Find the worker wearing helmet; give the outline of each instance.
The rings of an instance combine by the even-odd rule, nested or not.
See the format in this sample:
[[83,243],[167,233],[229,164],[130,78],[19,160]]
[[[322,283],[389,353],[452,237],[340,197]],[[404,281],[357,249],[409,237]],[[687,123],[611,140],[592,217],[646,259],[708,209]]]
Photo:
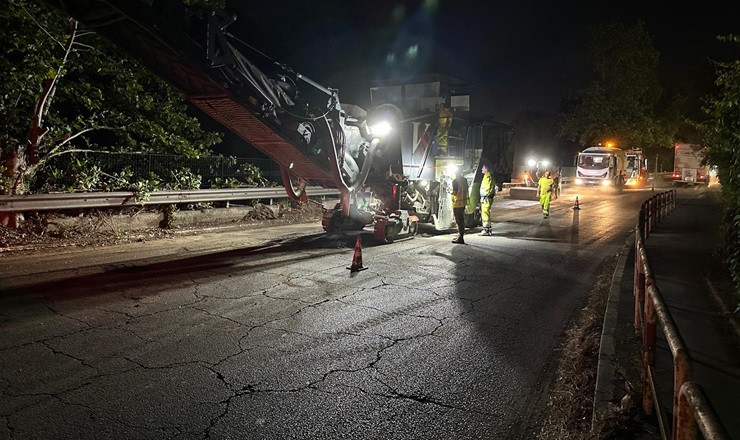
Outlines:
[[454,179],[452,183],[452,191],[451,195],[453,212],[457,224],[458,232],[458,236],[452,240],[453,243],[464,244],[464,234],[465,224],[464,213],[469,200],[468,187],[467,179],[462,175],[462,171],[459,171]]
[[492,236],[492,229],[490,217],[490,212],[495,192],[495,181],[489,168],[488,164],[484,162],[481,167],[481,169],[483,176],[480,188],[481,212],[483,227],[482,236]]
[[537,192],[543,212],[543,218],[549,218],[549,210],[551,198],[554,182],[549,171],[548,171],[539,179],[538,183]]

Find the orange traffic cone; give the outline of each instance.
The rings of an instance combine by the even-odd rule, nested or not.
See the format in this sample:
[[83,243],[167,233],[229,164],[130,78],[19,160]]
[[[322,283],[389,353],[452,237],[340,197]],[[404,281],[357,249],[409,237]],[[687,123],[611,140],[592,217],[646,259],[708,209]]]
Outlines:
[[368,268],[362,266],[362,257],[361,240],[359,236],[357,236],[354,252],[354,254],[351,266],[347,268],[352,272],[357,272]]
[[579,204],[579,199],[577,195],[575,199],[575,204],[573,208],[574,210],[578,210],[580,209]]

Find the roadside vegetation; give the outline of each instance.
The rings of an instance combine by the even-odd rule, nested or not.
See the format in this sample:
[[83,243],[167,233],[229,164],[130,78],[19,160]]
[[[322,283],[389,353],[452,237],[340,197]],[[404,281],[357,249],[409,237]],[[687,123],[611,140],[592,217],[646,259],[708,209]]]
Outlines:
[[[5,24],[0,30],[0,38],[7,46],[0,59],[0,69],[4,76],[0,88],[0,152],[2,159],[3,191],[9,195],[28,192],[37,176],[55,157],[88,151],[166,153],[195,157],[210,154],[212,146],[221,141],[221,134],[205,131],[195,117],[188,114],[186,101],[170,87],[116,47],[70,18],[45,4],[32,0],[10,0],[1,14]],[[95,165],[80,161],[78,175],[83,187],[93,183],[96,177]],[[47,174],[55,174],[53,170],[46,170]],[[117,181],[113,176],[109,182]]]
[[[257,166],[245,163],[228,177],[206,180],[187,166],[162,165],[154,172],[134,172],[121,153],[150,154],[169,154],[197,164],[218,159],[220,164],[236,158],[211,158],[212,148],[221,141],[222,134],[204,130],[196,117],[190,114],[185,99],[165,83],[113,45],[49,5],[36,0],[10,0],[0,14],[5,24],[0,30],[0,38],[7,46],[0,57],[0,69],[3,73],[0,92],[0,194],[22,194],[31,192],[132,190],[140,200],[146,200],[152,191],[167,189],[198,189],[204,187],[266,186],[270,184]],[[207,8],[223,7],[223,1],[190,0],[184,3]],[[0,224],[18,226],[22,218],[16,214],[0,218]],[[106,167],[100,158],[105,155],[117,156],[121,164],[115,167]]]
[[616,341],[622,354],[619,359],[615,359],[615,370],[622,380],[622,385],[617,388],[621,398],[619,403],[611,404],[597,414],[593,413],[596,376],[602,328],[611,279],[618,257],[614,257],[603,264],[593,289],[589,292],[586,304],[567,330],[561,347],[562,353],[553,383],[549,392],[546,417],[537,435],[537,440],[558,440],[567,438],[573,440],[616,440],[628,438],[639,438],[648,440],[660,438],[650,421],[643,417],[639,406],[642,382],[638,366],[640,362],[640,344],[631,332],[625,332],[629,336]]
[[[735,289],[735,301],[740,300],[740,56],[732,62],[715,62],[717,75],[715,84],[717,89],[714,95],[708,98],[704,109],[707,119],[699,125],[707,148],[706,161],[712,165],[717,165],[724,205],[724,254]],[[721,40],[733,45],[740,53],[740,35],[719,37]]]
[[578,142],[582,148],[609,141],[620,148],[641,149],[650,157],[672,157],[672,147],[681,123],[681,104],[685,100],[660,83],[658,73],[659,53],[643,22],[632,25],[613,23],[592,29],[585,51],[579,63],[582,86],[570,94],[564,101],[563,115],[559,128],[560,137]]

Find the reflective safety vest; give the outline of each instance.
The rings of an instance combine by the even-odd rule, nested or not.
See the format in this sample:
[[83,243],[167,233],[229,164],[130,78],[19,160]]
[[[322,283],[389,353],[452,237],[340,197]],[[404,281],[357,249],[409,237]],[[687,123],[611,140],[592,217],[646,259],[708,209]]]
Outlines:
[[540,190],[540,194],[544,194],[551,191],[554,183],[554,180],[550,178],[545,177],[541,177],[538,182],[539,190]]
[[495,196],[495,181],[492,176],[492,174],[490,171],[484,175],[481,183],[480,190],[480,194],[481,198],[489,198]]
[[453,191],[451,196],[452,200],[452,208],[463,208],[467,206],[469,197],[468,190],[467,180],[460,174],[453,182]]

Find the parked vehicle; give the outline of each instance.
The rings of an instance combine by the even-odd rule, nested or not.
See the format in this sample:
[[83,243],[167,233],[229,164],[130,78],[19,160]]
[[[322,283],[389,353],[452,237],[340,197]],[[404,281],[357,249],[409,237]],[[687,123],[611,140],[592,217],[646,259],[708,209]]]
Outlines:
[[674,185],[688,185],[703,184],[708,185],[710,173],[708,165],[702,165],[705,148],[698,145],[685,143],[676,143],[674,150],[674,169],[672,177]]

